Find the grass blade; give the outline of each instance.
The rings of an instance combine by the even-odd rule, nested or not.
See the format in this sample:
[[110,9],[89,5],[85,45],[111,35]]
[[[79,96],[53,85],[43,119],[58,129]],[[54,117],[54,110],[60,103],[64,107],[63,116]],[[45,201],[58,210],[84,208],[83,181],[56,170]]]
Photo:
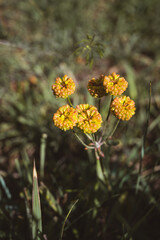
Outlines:
[[46,200],[46,201],[51,208],[60,215],[62,215],[62,209],[60,205],[59,203],[58,205],[58,203],[54,196],[50,191],[45,184],[41,182],[40,191],[41,194],[43,194]]
[[46,144],[47,134],[43,133],[45,134],[42,134],[41,142],[40,151],[40,177],[43,178],[44,176],[44,170],[45,162],[46,148]]
[[126,71],[127,79],[127,80],[129,84],[129,91],[131,98],[134,98],[132,99],[136,98],[138,93],[137,94],[137,90],[136,81],[135,72],[131,65],[130,65],[126,62],[122,63],[124,64],[124,67]]
[[26,177],[29,183],[32,184],[32,177],[31,168],[31,164],[27,151],[24,149],[23,148],[22,154],[22,158],[24,166],[26,171],[25,170],[26,176]]
[[136,187],[136,192],[138,191],[141,177],[142,167],[143,157],[144,159],[145,145],[146,140],[149,124],[150,115],[151,101],[151,83],[150,81],[149,96],[148,111],[147,121],[146,122],[144,132],[142,139],[141,154],[140,162],[139,165],[139,169],[137,182]]
[[0,178],[0,183],[6,194],[8,199],[11,199],[11,194],[5,182],[3,177],[1,175]]
[[72,206],[69,211],[66,217],[62,226],[61,232],[60,235],[60,239],[58,240],[62,240],[64,229],[65,224],[72,210],[76,204],[79,200],[80,199],[77,199]]
[[40,240],[39,234],[42,233],[42,221],[41,212],[40,199],[39,194],[38,181],[36,169],[35,165],[35,161],[34,163],[33,170],[33,181],[32,198],[32,236],[34,240]]

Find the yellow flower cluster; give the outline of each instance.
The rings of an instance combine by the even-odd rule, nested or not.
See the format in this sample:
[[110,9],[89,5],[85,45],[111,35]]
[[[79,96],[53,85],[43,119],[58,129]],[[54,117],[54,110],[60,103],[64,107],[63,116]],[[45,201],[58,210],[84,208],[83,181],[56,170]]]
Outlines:
[[53,94],[57,97],[55,98],[66,98],[72,94],[74,93],[75,89],[75,84],[73,80],[66,75],[63,76],[65,77],[59,78],[61,77],[57,77],[56,80],[55,84],[52,85]]
[[102,119],[102,118],[96,107],[93,106],[88,104],[81,104],[77,106],[76,107],[75,109],[67,105],[60,107],[54,115],[53,117],[53,121],[55,125],[56,126],[62,130],[67,131],[65,130],[73,129],[73,127],[77,125],[84,133],[94,133],[101,127]]
[[100,78],[97,79],[93,78],[92,79],[88,81],[88,85],[87,87],[89,92],[92,96],[96,98],[100,98],[108,94],[116,96],[120,95],[126,90],[128,86],[128,82],[122,77],[114,72],[111,75],[107,76],[101,75]]
[[106,93],[109,93],[111,95],[117,96],[122,94],[127,88],[128,86],[128,82],[123,78],[125,77],[120,77],[120,75],[119,75],[114,72],[111,75],[107,76],[104,77],[103,85],[106,91]]
[[112,102],[110,108],[111,112],[119,119],[124,120],[129,120],[135,113],[136,108],[135,107],[135,103],[134,101],[130,99],[131,98],[127,96],[124,96],[120,97],[116,97]]
[[[53,116],[53,121],[56,126],[61,129],[65,131],[71,129],[76,126],[81,129],[85,133],[96,133],[101,126],[102,122],[102,118],[96,107],[88,104],[81,104],[73,108],[71,103],[69,99],[68,100],[71,106],[65,105],[59,108]],[[88,90],[92,96],[96,98],[100,98],[108,94],[116,96],[121,95],[125,91],[128,86],[128,82],[124,78],[117,74],[113,72],[111,75],[107,76],[101,75],[98,79],[92,78],[88,83]],[[112,102],[110,107],[110,111],[119,119],[124,120],[129,120],[135,113],[135,104],[133,100],[125,96],[120,97],[116,97]],[[58,98],[68,98],[69,95],[73,94],[75,90],[75,84],[73,80],[66,75],[61,78],[60,77],[56,78],[56,82],[52,86],[53,94]]]
[[77,120],[77,116],[78,114],[76,110],[68,105],[63,105],[65,106],[60,107],[54,115],[53,117],[53,121],[55,125],[56,126],[62,130],[67,131],[65,130],[73,129],[74,126],[76,126]]
[[96,98],[100,98],[106,95],[106,93],[105,89],[103,85],[104,77],[105,76],[101,75],[100,78],[97,79],[93,78],[92,79],[88,81],[88,87],[87,85],[88,90],[91,95],[92,96]]
[[91,105],[87,104],[81,104],[77,106],[76,109],[78,113],[78,118],[77,127],[78,127],[85,133],[93,133],[97,132],[97,130],[101,127],[102,119],[101,115],[98,111],[97,108]]

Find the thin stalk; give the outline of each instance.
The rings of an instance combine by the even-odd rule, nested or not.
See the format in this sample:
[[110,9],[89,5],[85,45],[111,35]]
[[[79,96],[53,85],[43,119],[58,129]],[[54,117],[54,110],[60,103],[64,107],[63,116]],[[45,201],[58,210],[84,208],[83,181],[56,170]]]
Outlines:
[[84,146],[89,149],[94,149],[94,147],[90,146],[89,146],[86,144],[84,142],[78,135],[78,134],[73,131],[73,132],[77,138],[82,144]]
[[80,199],[77,199],[72,206],[69,211],[66,217],[62,226],[62,227],[59,240],[62,240],[63,236],[64,228],[66,222],[72,210],[76,204],[79,200]]
[[148,129],[149,125],[150,116],[151,102],[151,83],[150,81],[149,94],[148,110],[147,116],[148,114],[147,119],[145,126],[144,133],[142,139],[141,154],[141,156],[139,166],[138,176],[137,180],[136,189],[136,193],[137,193],[139,188],[141,177],[142,168],[142,164],[144,156],[145,148],[145,144],[147,136]]
[[93,142],[93,139],[91,135],[86,133],[85,134],[88,138],[90,140]]
[[110,114],[110,108],[113,98],[113,96],[111,96],[110,101],[108,113],[106,119],[106,123],[108,121]]
[[73,103],[72,105],[71,101],[69,97],[67,97],[68,102],[71,107],[73,107]]
[[112,131],[105,140],[106,140],[110,137],[112,137],[116,130],[119,124],[120,120],[119,118],[113,130]]
[[106,119],[104,123],[103,131],[102,132],[102,136],[104,136],[106,128],[107,122],[109,118],[110,114],[110,108],[113,98],[113,96],[111,96],[110,101],[108,113]]
[[98,111],[100,114],[101,106],[101,98],[99,98],[98,101]]
[[95,149],[95,155],[98,162],[99,160],[100,164],[100,165],[103,176],[105,183],[108,189],[109,192],[110,190],[111,192],[112,188],[109,182],[108,178],[105,173],[103,162],[101,156],[98,155],[97,149]]

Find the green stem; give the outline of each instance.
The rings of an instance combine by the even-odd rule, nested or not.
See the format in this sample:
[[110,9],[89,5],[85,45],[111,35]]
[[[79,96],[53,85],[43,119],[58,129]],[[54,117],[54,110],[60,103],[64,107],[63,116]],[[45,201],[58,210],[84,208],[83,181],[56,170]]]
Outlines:
[[69,97],[67,97],[68,102],[71,107],[73,107],[73,106]]
[[83,142],[83,141],[78,135],[78,134],[73,131],[73,132],[77,138],[82,144],[84,146],[89,149],[94,149],[94,147],[90,146],[89,146]]
[[101,156],[98,155],[97,149],[95,149],[95,155],[98,162],[99,160],[101,169],[103,175],[104,181],[108,189],[109,192],[110,190],[111,192],[112,188],[110,184],[107,176],[106,176],[104,168],[103,163]]
[[119,118],[114,128],[107,138],[104,140],[106,140],[110,137],[112,137],[116,130],[119,124],[120,120]]
[[90,140],[93,142],[93,139],[91,135],[86,133],[85,134],[88,138]]
[[59,240],[62,240],[63,236],[63,235],[65,224],[72,210],[76,204],[79,200],[80,199],[77,199],[72,206],[69,211],[66,217],[65,218],[64,223],[63,223],[61,231]]
[[104,123],[103,131],[102,132],[102,136],[104,136],[106,130],[107,122],[109,118],[110,114],[110,108],[113,98],[113,96],[111,96],[110,101],[108,113],[106,119]]
[[111,96],[110,101],[108,113],[106,119],[106,123],[108,121],[110,114],[110,108],[113,98],[113,96]]
[[98,101],[98,111],[100,114],[101,106],[101,98],[99,98]]

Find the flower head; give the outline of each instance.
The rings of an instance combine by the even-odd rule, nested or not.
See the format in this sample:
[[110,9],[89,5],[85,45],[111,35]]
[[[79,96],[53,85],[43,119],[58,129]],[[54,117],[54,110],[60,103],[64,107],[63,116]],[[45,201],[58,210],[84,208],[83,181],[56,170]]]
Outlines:
[[97,130],[101,127],[102,119],[102,118],[96,107],[93,106],[88,104],[81,104],[77,106],[76,109],[78,113],[78,118],[77,127],[78,127],[85,133],[93,133],[97,132]]
[[100,98],[106,95],[106,93],[105,89],[103,85],[104,76],[102,75],[101,74],[100,78],[97,79],[93,78],[90,80],[89,79],[88,85],[87,87],[89,92],[91,95],[92,96],[96,98]]
[[111,106],[110,108],[112,113],[119,119],[124,120],[129,120],[135,113],[136,108],[135,107],[135,103],[134,101],[129,98],[131,97],[125,96],[121,97],[117,97],[112,101]]
[[104,77],[103,86],[105,87],[106,93],[109,93],[111,95],[117,96],[122,94],[127,88],[128,86],[128,82],[123,78],[125,77],[120,77],[120,75],[119,75],[114,72],[111,75],[107,76]]
[[68,105],[65,105],[59,108],[55,114],[53,116],[53,121],[56,127],[60,128],[62,130],[67,131],[65,130],[73,129],[74,126],[76,126],[77,120],[77,115],[78,115],[77,111],[73,108],[71,107],[67,104]]
[[55,84],[52,85],[53,94],[57,97],[55,98],[66,98],[70,95],[74,93],[75,89],[75,84],[73,80],[66,75],[63,76],[65,77],[59,78],[61,77],[57,77],[56,80]]

